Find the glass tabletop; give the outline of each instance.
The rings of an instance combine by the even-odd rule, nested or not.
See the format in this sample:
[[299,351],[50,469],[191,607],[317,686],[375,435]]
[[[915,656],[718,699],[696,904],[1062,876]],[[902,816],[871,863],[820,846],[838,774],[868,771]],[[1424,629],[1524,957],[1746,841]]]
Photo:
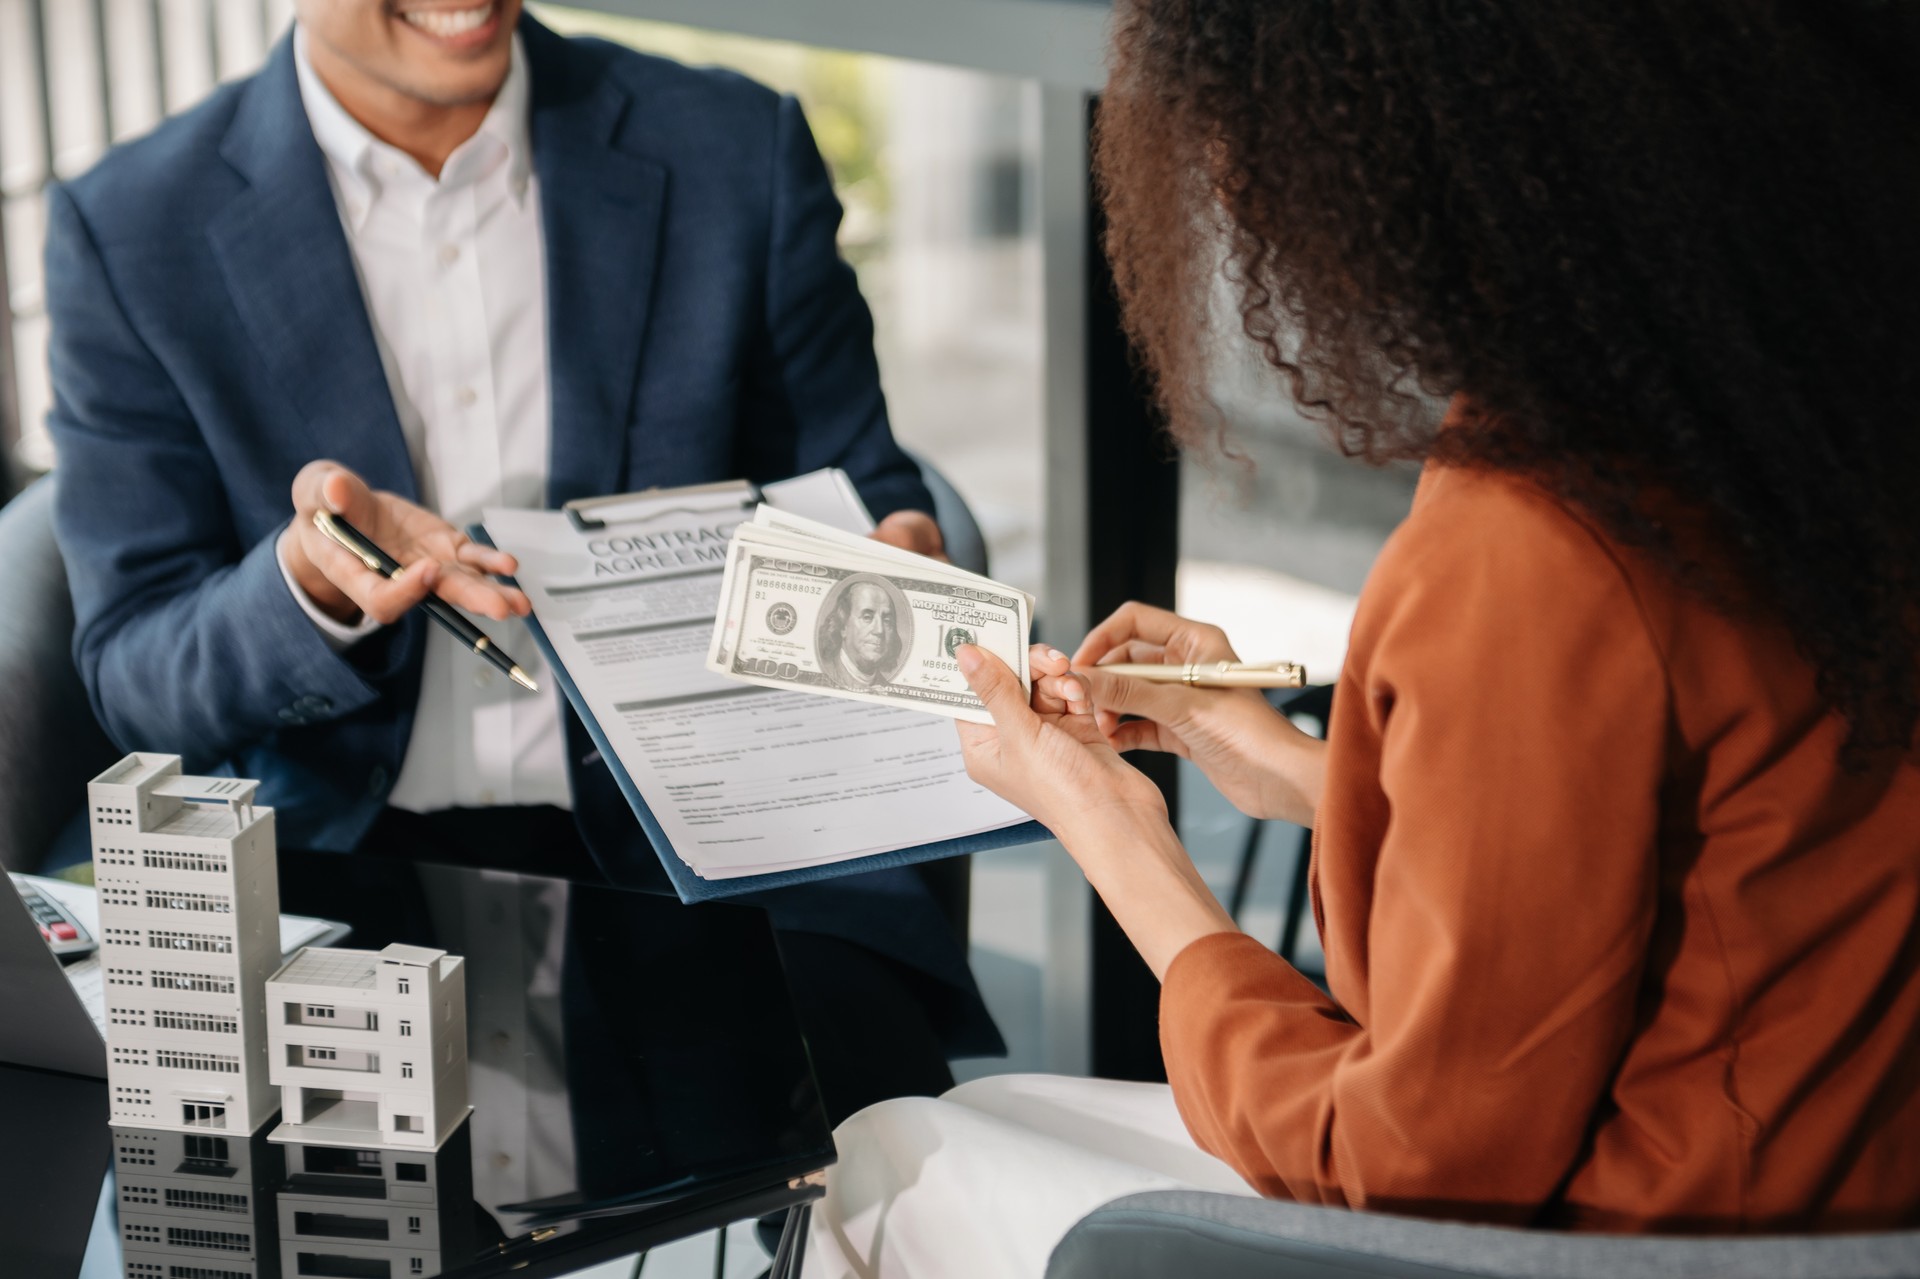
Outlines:
[[0,1255],[0,1273],[50,1279],[401,1279],[414,1276],[556,1275],[817,1196],[818,1172],[833,1161],[832,1143],[765,913],[751,907],[682,905],[670,899],[497,872],[432,868],[437,933],[420,944],[465,945],[472,1114],[435,1150],[272,1142],[278,1116],[252,1134],[110,1125],[105,1082],[0,1067],[0,1099],[16,1158],[0,1160],[0,1223],[11,1259]]

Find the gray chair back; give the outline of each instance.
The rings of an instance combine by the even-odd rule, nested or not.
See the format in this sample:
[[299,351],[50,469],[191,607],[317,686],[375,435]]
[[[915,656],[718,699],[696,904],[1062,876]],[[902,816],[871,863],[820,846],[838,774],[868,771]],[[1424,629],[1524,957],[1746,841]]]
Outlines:
[[1850,1279],[1920,1279],[1920,1232],[1808,1236],[1757,1236],[1702,1238],[1596,1235],[1465,1225],[1195,1191],[1163,1191],[1127,1196],[1104,1206],[1080,1221],[1057,1246],[1046,1271],[1047,1279],[1459,1279]]
[[52,533],[53,479],[34,483],[0,509],[0,864],[11,870],[35,870],[61,829],[85,808],[86,783],[120,757],[97,724],[70,653],[75,622],[63,563]]
[[953,565],[985,576],[988,572],[988,558],[984,537],[968,504],[945,476],[924,459],[910,453],[934,501],[934,517],[942,531],[947,553]]

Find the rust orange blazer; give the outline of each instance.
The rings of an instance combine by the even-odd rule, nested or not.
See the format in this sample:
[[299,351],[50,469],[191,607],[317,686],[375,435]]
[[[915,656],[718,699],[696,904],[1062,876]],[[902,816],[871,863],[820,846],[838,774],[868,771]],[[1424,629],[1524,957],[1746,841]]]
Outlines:
[[1908,1226],[1920,1218],[1920,767],[1912,755],[1852,776],[1836,767],[1842,726],[1817,704],[1811,674],[1781,627],[1717,613],[1524,480],[1484,472],[1431,468],[1362,594],[1334,710],[1314,861],[1314,895],[1335,1003],[1252,939],[1234,933],[1200,940],[1175,958],[1162,989],[1162,1039],[1174,1093],[1194,1137],[1270,1196],[1387,1211],[1598,1229],[1738,1231]]

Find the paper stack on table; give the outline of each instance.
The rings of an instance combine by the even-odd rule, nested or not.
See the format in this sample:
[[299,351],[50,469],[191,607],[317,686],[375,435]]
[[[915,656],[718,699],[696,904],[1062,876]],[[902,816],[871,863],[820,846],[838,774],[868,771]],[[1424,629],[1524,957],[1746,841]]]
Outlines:
[[707,664],[713,672],[746,682],[910,709],[986,724],[991,718],[960,672],[954,650],[965,643],[997,654],[1029,688],[1027,655],[1033,600],[1023,592],[966,570],[764,505],[732,536]]

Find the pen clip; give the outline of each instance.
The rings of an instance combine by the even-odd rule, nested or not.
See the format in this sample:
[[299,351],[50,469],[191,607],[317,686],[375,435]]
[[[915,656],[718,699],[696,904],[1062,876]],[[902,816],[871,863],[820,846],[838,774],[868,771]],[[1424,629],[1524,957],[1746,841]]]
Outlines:
[[354,556],[369,570],[384,575],[381,563],[375,555],[348,535],[331,512],[321,508],[313,515],[313,523],[324,536]]
[[[635,492],[577,499],[564,503],[562,508],[576,532],[587,533],[605,530],[611,524],[645,523],[675,514],[704,514],[710,510],[724,510],[735,502],[744,509],[761,501],[760,489],[749,481],[722,481],[713,483],[670,487],[652,487]],[[688,506],[651,507],[642,514],[624,516],[612,521],[604,517],[607,511],[666,499],[686,499]],[[710,508],[702,499],[729,498]]]

